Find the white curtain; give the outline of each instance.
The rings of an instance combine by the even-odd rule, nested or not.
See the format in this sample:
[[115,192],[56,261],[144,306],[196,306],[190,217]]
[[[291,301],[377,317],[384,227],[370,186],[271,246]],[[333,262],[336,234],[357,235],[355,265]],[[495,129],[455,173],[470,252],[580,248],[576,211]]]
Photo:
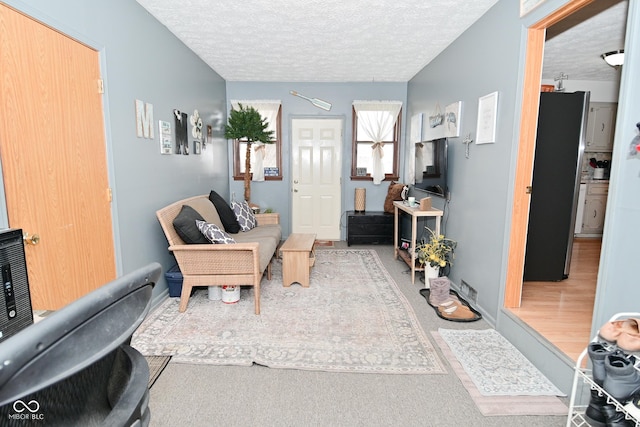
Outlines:
[[373,183],[377,185],[381,184],[385,177],[382,159],[383,155],[384,137],[393,130],[400,110],[402,106],[402,102],[398,101],[354,101],[353,106],[356,112],[359,124],[373,142],[372,147],[372,171]]
[[[278,112],[281,104],[281,100],[231,100],[232,109],[239,109],[239,103],[246,107],[252,107],[258,111],[263,119],[266,119],[268,126],[266,130],[273,131],[275,136],[277,129],[276,125]],[[254,143],[254,151],[251,157],[251,170],[253,174],[252,181],[264,181],[264,169],[263,165],[266,147],[260,143]]]

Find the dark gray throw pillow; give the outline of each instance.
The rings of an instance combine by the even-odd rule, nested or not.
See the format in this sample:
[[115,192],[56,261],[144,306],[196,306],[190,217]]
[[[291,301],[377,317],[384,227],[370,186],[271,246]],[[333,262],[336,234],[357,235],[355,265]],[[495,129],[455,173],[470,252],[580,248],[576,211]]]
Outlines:
[[180,212],[175,218],[173,222],[173,225],[177,233],[186,244],[211,244],[211,242],[201,233],[196,224],[196,220],[204,221],[204,218],[194,209],[191,206],[183,205]]
[[209,199],[214,205],[217,211],[223,226],[226,232],[229,233],[235,234],[240,232],[240,226],[238,222],[235,214],[229,205],[219,194],[212,190],[209,195]]

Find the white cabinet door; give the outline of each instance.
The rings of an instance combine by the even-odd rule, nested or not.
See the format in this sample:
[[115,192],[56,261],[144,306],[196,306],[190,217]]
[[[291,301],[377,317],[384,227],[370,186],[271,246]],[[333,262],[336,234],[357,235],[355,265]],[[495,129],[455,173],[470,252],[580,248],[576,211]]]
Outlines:
[[590,104],[588,116],[586,144],[585,151],[612,151],[613,145],[615,122],[617,107],[617,103],[599,103],[595,102]]
[[574,233],[578,234],[582,233],[583,215],[584,215],[586,195],[587,191],[587,184],[580,184],[579,194],[577,206],[576,220],[575,224]]
[[602,234],[603,230],[606,206],[606,195],[589,195],[586,197],[583,218],[582,234]]

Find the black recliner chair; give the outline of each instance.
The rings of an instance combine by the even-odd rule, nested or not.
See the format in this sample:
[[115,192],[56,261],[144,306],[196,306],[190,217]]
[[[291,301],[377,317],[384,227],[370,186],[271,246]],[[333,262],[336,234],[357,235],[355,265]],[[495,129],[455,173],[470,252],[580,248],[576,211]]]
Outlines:
[[31,426],[147,426],[150,420],[148,387],[149,367],[144,357],[129,345],[132,334],[142,322],[149,311],[153,287],[161,275],[161,265],[153,263],[107,284],[22,330],[0,344],[0,425]]

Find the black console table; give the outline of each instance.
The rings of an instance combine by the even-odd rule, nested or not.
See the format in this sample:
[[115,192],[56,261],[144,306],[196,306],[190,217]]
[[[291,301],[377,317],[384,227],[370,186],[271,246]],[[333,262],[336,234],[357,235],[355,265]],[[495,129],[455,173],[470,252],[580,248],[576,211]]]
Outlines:
[[394,215],[380,211],[367,211],[361,212],[351,211],[347,211],[347,243],[349,247],[352,244],[393,244],[394,240]]

